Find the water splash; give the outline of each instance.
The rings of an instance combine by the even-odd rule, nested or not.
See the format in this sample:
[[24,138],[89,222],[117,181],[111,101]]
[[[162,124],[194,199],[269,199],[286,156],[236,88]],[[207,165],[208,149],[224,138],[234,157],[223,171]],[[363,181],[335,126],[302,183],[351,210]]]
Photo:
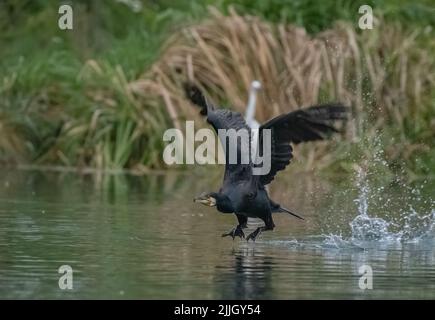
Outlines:
[[358,215],[350,224],[351,229],[352,233],[352,240],[357,241],[377,241],[381,240],[392,239],[392,234],[389,230],[390,223],[381,218],[373,218],[366,215]]
[[358,167],[357,180],[357,186],[359,191],[359,195],[357,199],[353,200],[358,204],[358,211],[360,215],[367,215],[368,205],[368,200],[369,190],[368,183],[366,177],[365,171],[360,167]]
[[[306,237],[298,240],[273,242],[291,248],[302,249],[338,249],[361,250],[372,248],[383,250],[402,250],[410,244],[416,245],[422,250],[433,249],[435,242],[435,201],[431,199],[423,201],[420,192],[422,186],[412,188],[408,185],[398,182],[405,195],[402,199],[407,203],[407,207],[399,208],[394,198],[388,197],[389,191],[385,186],[377,186],[371,181],[381,178],[388,165],[384,158],[383,149],[379,142],[375,139],[372,157],[356,169],[355,184],[358,196],[353,200],[356,205],[357,215],[349,222],[345,219],[346,228],[339,222],[333,225],[329,222],[323,225],[326,229],[334,228],[333,232],[327,232],[320,235]],[[412,203],[422,203],[422,200],[425,205],[429,205],[427,211],[419,213],[412,207]],[[341,218],[347,218],[347,212],[342,212]],[[355,190],[346,190],[347,195]]]
[[422,216],[412,209],[412,213],[405,217],[405,224],[402,230],[397,233],[397,238],[402,241],[411,242],[417,242],[421,240],[435,240],[435,209],[430,214]]
[[[383,188],[378,188],[373,195],[369,185],[365,170],[359,168],[357,174],[357,180],[358,196],[354,201],[357,205],[358,215],[349,223],[351,234],[349,238],[334,234],[324,235],[323,245],[327,247],[344,248],[354,247],[363,248],[371,247],[376,244],[397,243],[407,243],[432,242],[435,240],[435,209],[428,214],[424,215],[419,214],[410,206],[408,210],[404,210],[400,216],[401,221],[389,221],[369,214],[369,199],[378,196],[383,190]],[[413,189],[411,193],[418,196],[420,194],[418,189]]]
[[368,202],[370,190],[366,176],[366,171],[359,166],[357,176],[357,185],[359,192],[358,198],[354,200],[358,205],[358,214],[350,224],[351,232],[351,241],[377,241],[385,239],[391,239],[393,236],[389,229],[392,224],[381,218],[375,217],[370,217],[368,213]]

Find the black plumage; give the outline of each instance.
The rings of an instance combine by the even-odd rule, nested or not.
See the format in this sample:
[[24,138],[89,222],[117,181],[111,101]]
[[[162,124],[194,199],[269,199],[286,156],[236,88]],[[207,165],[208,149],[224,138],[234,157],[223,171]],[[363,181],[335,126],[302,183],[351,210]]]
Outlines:
[[[284,170],[293,157],[293,150],[290,143],[298,144],[302,142],[320,140],[324,139],[338,131],[331,123],[337,120],[346,120],[348,108],[339,103],[331,103],[309,107],[278,116],[259,126],[258,151],[263,149],[262,129],[271,129],[271,170],[265,175],[253,175],[253,169],[256,165],[251,162],[244,164],[239,163],[229,164],[227,153],[224,177],[222,186],[218,192],[205,193],[195,199],[196,202],[211,206],[216,206],[219,211],[225,213],[234,213],[238,220],[238,225],[229,232],[221,236],[244,237],[243,229],[247,227],[247,217],[258,218],[264,221],[264,226],[258,228],[245,238],[255,240],[262,231],[273,230],[275,226],[272,217],[272,213],[279,212],[286,212],[298,218],[303,219],[270,199],[265,186],[271,182],[279,171]],[[187,97],[195,104],[201,108],[200,113],[205,116],[216,132],[220,129],[250,130],[240,113],[224,109],[215,108],[205,97],[198,88],[187,83],[185,87]],[[242,152],[248,152],[238,141],[237,148],[238,157]]]

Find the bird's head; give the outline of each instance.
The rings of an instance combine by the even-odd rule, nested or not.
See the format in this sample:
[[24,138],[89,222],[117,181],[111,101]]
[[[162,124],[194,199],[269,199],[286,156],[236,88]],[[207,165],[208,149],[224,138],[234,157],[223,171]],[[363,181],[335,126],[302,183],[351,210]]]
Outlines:
[[225,194],[213,192],[209,192],[211,193],[203,193],[199,196],[195,198],[194,197],[194,202],[198,202],[202,204],[207,206],[214,207],[216,206],[218,211],[226,213],[230,213],[234,212],[234,208],[232,203],[231,201]]
[[216,193],[212,192],[208,193],[203,193],[197,197],[194,198],[194,202],[200,203],[204,205],[212,207],[216,206],[218,197]]
[[258,80],[254,80],[253,82],[252,80],[251,87],[252,89],[256,91],[261,89],[261,84]]

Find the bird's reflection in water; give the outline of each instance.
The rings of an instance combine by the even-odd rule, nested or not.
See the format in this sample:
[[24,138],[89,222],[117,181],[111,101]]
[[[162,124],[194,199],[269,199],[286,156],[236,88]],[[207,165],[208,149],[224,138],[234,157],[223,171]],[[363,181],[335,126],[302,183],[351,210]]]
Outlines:
[[218,269],[215,277],[215,285],[219,296],[215,298],[226,299],[265,299],[270,298],[273,292],[272,287],[272,274],[274,265],[273,257],[265,255],[262,249],[247,245],[232,249],[228,258],[233,261],[227,261],[226,266],[218,265],[216,268]]

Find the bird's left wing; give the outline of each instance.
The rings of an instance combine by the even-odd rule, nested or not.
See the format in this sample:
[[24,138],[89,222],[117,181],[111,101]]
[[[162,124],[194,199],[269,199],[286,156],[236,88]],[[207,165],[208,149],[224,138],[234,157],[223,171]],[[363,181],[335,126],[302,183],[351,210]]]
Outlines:
[[270,183],[274,178],[277,172],[284,169],[290,162],[293,157],[291,143],[297,144],[302,142],[326,139],[331,134],[339,131],[332,126],[332,122],[336,120],[345,120],[347,117],[348,108],[338,103],[336,103],[313,106],[305,109],[301,109],[285,114],[276,117],[263,124],[260,128],[258,141],[258,150],[261,151],[263,147],[263,136],[262,131],[265,129],[271,129],[271,144],[270,148],[271,158],[271,168],[268,174],[259,176],[259,181],[264,185]]

